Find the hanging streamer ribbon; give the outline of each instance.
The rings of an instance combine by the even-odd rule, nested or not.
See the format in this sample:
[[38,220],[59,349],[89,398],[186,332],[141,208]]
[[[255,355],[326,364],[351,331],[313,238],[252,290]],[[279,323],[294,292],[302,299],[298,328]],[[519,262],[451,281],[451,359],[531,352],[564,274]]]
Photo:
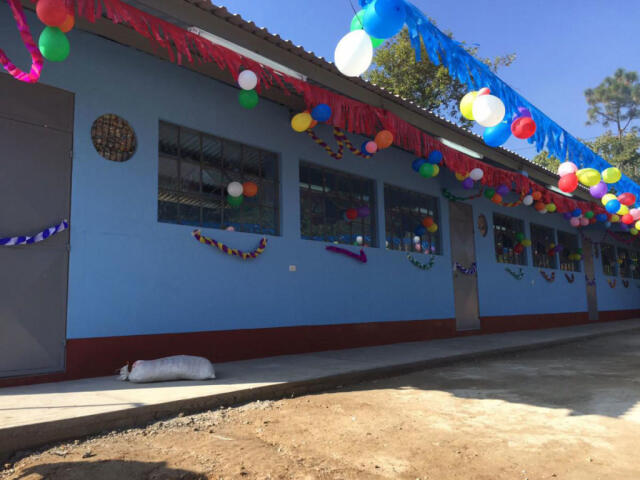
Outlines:
[[192,236],[201,243],[216,247],[221,251],[231,256],[237,256],[243,259],[254,259],[264,252],[267,244],[267,239],[263,237],[260,241],[258,247],[254,250],[250,252],[246,252],[236,249],[231,249],[226,245],[213,239],[201,235],[201,231],[197,229],[192,232]]
[[423,270],[429,270],[434,266],[435,260],[435,255],[431,255],[428,262],[426,263],[422,263],[417,260],[410,254],[408,254],[407,257],[411,264]]
[[609,280],[607,281],[610,287],[610,288],[614,289],[616,287],[617,279],[612,279],[614,280]]
[[542,270],[540,270],[540,273],[545,280],[550,283],[554,282],[556,277],[555,272],[553,272],[549,275],[548,275]]
[[23,82],[30,83],[35,83],[39,80],[43,64],[43,57],[38,47],[35,43],[26,20],[20,0],[8,0],[10,6],[17,25],[18,30],[25,46],[31,55],[32,63],[30,72],[24,72],[15,65],[11,61],[2,49],[0,49],[0,63],[6,71],[16,79]]
[[344,147],[346,146],[349,151],[356,156],[358,156],[367,159],[372,158],[372,155],[366,155],[362,153],[362,151],[354,146],[343,131],[337,127],[333,127],[333,135],[338,146],[337,151],[334,152],[330,146],[322,139],[318,137],[311,128],[306,131],[309,136],[313,139],[315,143],[322,147],[330,157],[339,160],[343,158]]
[[525,274],[522,268],[521,269],[520,267],[518,272],[516,272],[512,270],[508,267],[505,268],[505,269],[511,276],[517,280],[521,280],[524,278]]
[[448,190],[448,189],[444,188],[442,190],[443,196],[449,200],[454,202],[463,201],[473,200],[482,196],[482,190],[477,193],[467,197],[460,197],[453,194]]
[[585,274],[585,279],[587,286],[595,286],[596,284],[595,276],[593,279],[589,279],[588,275]]
[[573,273],[569,274],[565,273],[565,277],[568,283],[574,283],[575,279],[575,275]]
[[68,220],[65,219],[59,224],[48,228],[32,236],[23,236],[0,238],[0,246],[14,246],[38,243],[56,234],[69,228]]
[[627,280],[622,280],[622,281],[624,288],[628,288],[629,286],[629,281]]
[[361,249],[359,255],[352,252],[344,248],[333,246],[326,246],[326,250],[336,253],[339,253],[350,257],[363,263],[367,263],[367,258],[365,252]]
[[474,261],[469,268],[467,268],[457,262],[454,262],[453,269],[454,273],[456,270],[464,275],[474,275],[477,271],[477,265]]

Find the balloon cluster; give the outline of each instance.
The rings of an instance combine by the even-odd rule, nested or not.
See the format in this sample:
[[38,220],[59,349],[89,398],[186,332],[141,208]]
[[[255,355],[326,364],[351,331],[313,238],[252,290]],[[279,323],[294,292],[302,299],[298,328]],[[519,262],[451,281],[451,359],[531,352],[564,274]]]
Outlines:
[[501,204],[503,200],[503,197],[509,193],[511,189],[506,185],[502,184],[495,189],[493,188],[486,188],[483,193],[484,197],[488,199],[497,204]]
[[480,125],[486,127],[496,127],[502,122],[505,116],[505,106],[501,99],[491,94],[489,88],[484,88],[478,91],[473,91],[466,94],[462,99],[460,103],[460,110],[464,118],[470,120],[474,120]]
[[75,17],[73,11],[67,9],[65,0],[38,0],[36,7],[36,12],[38,17],[46,26],[40,35],[38,45],[43,57],[52,62],[59,62],[63,61],[68,57],[70,50],[70,44],[65,34],[69,32],[75,25]]
[[462,188],[469,190],[473,188],[476,181],[480,181],[484,176],[484,171],[479,168],[473,168],[469,173],[464,173],[456,172],[455,175],[456,179],[462,182]]
[[438,225],[431,216],[427,216],[422,219],[421,224],[416,227],[414,231],[415,236],[414,239],[414,243],[420,243],[420,237],[426,234],[427,232],[432,234],[438,232]]
[[252,109],[257,106],[259,99],[258,95],[255,89],[258,82],[258,76],[251,70],[243,70],[238,77],[237,82],[241,89],[238,95],[238,100],[241,106],[246,109]]
[[373,58],[373,49],[383,43],[385,39],[391,38],[399,32],[405,24],[406,16],[404,0],[373,0],[362,10],[356,13],[351,22],[350,32],[343,37],[337,45],[334,54],[335,65],[343,75],[355,77],[361,75],[369,68]]
[[416,158],[412,163],[412,169],[418,173],[425,178],[431,178],[435,177],[439,174],[440,170],[439,164],[443,161],[443,155],[439,150],[435,150],[428,155],[426,159],[422,158]]
[[529,247],[533,244],[532,243],[530,239],[526,239],[523,233],[517,233],[515,238],[517,242],[513,249],[514,253],[518,254],[518,255],[522,253],[525,250],[523,249]]
[[243,202],[245,197],[255,197],[258,192],[258,187],[256,183],[249,181],[242,183],[236,181],[228,183],[227,187],[227,194],[228,192],[227,200],[228,204],[233,207],[239,207]]
[[359,218],[364,218],[369,216],[371,212],[369,206],[363,206],[356,208],[350,208],[346,210],[343,214],[343,219],[348,222],[350,222]]

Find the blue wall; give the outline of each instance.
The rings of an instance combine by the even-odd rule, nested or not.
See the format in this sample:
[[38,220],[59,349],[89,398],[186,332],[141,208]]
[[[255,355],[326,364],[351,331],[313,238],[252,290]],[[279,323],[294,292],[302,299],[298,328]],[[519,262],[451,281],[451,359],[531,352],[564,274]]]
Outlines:
[[[458,186],[447,171],[436,180],[424,180],[410,169],[413,156],[391,148],[366,161],[348,154],[340,162],[330,158],[305,135],[294,133],[289,126],[289,110],[264,100],[251,112],[238,107],[235,89],[166,62],[76,30],[70,34],[72,54],[64,64],[46,64],[41,82],[76,93],[74,161],[73,165],[68,320],[68,338],[74,338],[286,326],[449,318],[454,317],[447,200],[442,199],[440,224],[444,253],[427,272],[410,265],[403,252],[368,247],[369,263],[363,264],[325,251],[325,243],[300,239],[298,166],[301,159],[377,179],[378,241],[384,245],[383,182],[438,196],[443,185]],[[157,223],[158,123],[160,119],[274,151],[280,154],[281,198],[281,236],[270,237],[266,252],[256,261],[242,261],[195,242],[191,235],[192,227]],[[474,219],[483,212],[490,224],[487,237],[475,236],[479,270],[480,315],[503,315],[586,311],[584,275],[578,275],[574,284],[567,284],[559,270],[555,283],[546,283],[535,268],[525,266],[526,278],[517,282],[495,260],[491,224],[493,204],[485,199],[473,201]],[[105,161],[95,152],[90,139],[90,125],[100,114],[115,113],[130,121],[138,137],[139,148],[132,160],[122,164]],[[600,309],[640,308],[640,296],[635,288],[610,290],[597,262]],[[10,17],[0,10],[1,44],[20,63],[26,57]],[[251,250],[258,243],[260,235],[204,229],[204,233],[236,248]],[[558,215],[541,216],[531,209],[519,208],[498,210],[556,228],[570,229]],[[32,14],[28,23],[40,26]],[[289,272],[289,265],[296,265],[297,272]]]

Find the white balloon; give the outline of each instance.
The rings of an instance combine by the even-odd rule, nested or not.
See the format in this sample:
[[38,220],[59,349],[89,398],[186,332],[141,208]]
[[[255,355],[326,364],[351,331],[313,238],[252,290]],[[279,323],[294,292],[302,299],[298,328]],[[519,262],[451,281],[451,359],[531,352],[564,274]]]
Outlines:
[[372,61],[373,55],[373,48],[371,40],[369,36],[363,29],[355,30],[349,33],[342,38],[337,45],[334,54],[334,58],[335,64],[339,71],[346,76],[356,77],[364,73],[369,67]]
[[421,237],[419,236],[414,236],[413,241],[414,244],[420,244],[421,240]]
[[238,197],[242,195],[243,193],[243,185],[240,183],[235,181],[228,184],[227,189],[228,194],[233,197]]
[[530,195],[526,195],[523,199],[523,204],[526,206],[530,206],[533,204],[534,200],[532,196]]
[[560,164],[557,172],[560,177],[564,176],[568,174],[575,173],[577,172],[578,168],[574,163],[568,161]]
[[238,85],[244,90],[253,90],[257,85],[258,79],[256,75],[253,71],[249,70],[244,70],[239,74],[238,79]]
[[356,238],[356,242],[358,245],[362,245],[364,241],[363,236],[357,236]]
[[481,180],[483,177],[484,173],[482,169],[478,168],[474,168],[470,173],[469,176],[472,180],[477,181]]
[[640,208],[632,208],[634,209],[630,209],[629,213],[631,214],[633,219],[635,220],[639,220],[640,218]]
[[480,95],[474,101],[472,107],[473,116],[477,123],[485,127],[492,127],[498,125],[504,119],[505,113],[505,107],[502,101],[498,97],[491,95]]

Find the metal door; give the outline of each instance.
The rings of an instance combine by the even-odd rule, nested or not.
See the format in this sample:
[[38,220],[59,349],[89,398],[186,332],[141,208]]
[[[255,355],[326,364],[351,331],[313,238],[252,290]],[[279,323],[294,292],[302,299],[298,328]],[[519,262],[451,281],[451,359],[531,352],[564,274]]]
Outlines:
[[588,312],[590,321],[598,321],[599,317],[597,303],[597,294],[595,282],[594,251],[593,243],[590,240],[584,239],[582,243],[584,270],[587,277],[587,284],[586,289]]
[[[32,235],[69,218],[73,112],[74,94],[38,84],[30,85],[14,80],[6,74],[0,74],[0,144],[2,148],[0,159],[0,237]],[[21,246],[0,246],[0,377],[59,371],[64,369],[69,234],[68,229],[39,243]]]
[[[457,263],[468,270],[476,261],[474,238],[474,227],[472,207],[465,203],[449,202],[450,216],[450,229],[452,260],[454,266]],[[453,281],[456,322],[457,330],[471,330],[480,328],[478,303],[477,280],[477,273],[467,275],[454,270]]]

